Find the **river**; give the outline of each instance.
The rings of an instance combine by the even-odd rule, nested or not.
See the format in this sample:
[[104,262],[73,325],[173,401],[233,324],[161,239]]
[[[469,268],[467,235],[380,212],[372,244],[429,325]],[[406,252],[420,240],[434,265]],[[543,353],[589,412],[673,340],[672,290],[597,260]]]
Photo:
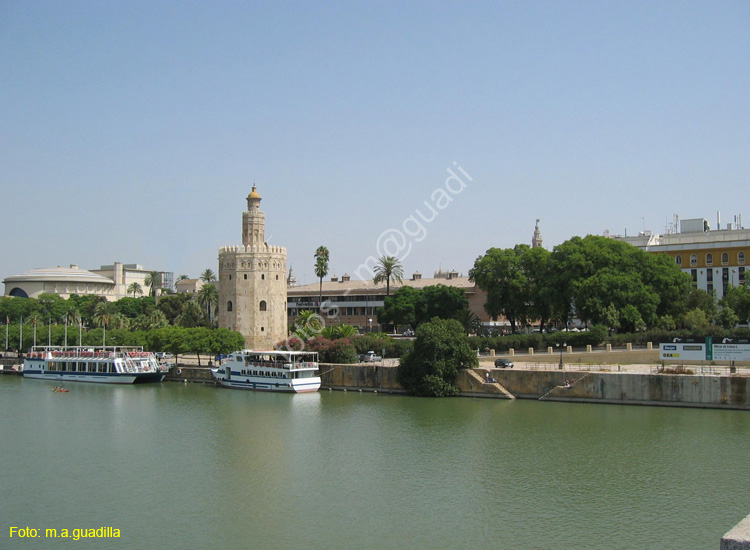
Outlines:
[[[0,548],[307,549],[495,549],[499,548],[610,549],[718,549],[721,536],[750,512],[750,413],[742,411],[710,410],[460,398],[429,399],[356,392],[322,392],[297,396],[237,391],[196,384],[166,383],[124,387],[71,382],[68,393],[52,393],[53,383],[0,376],[0,508],[3,521]],[[119,529],[119,538],[77,540],[59,538],[63,530],[101,528]],[[11,527],[39,529],[36,539],[10,537]],[[58,538],[46,537],[46,529],[57,529]]]

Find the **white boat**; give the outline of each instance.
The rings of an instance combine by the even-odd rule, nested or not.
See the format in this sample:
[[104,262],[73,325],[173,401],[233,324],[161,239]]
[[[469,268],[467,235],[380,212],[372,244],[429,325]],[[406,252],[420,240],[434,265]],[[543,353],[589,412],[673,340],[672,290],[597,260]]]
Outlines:
[[223,364],[210,370],[218,384],[226,387],[240,389],[299,393],[316,391],[320,388],[321,380],[318,374],[318,352],[286,351],[266,351],[245,349],[230,354]]
[[59,381],[71,381],[124,384],[159,382],[166,376],[167,370],[161,367],[152,352],[143,351],[142,347],[128,346],[80,347],[35,346],[31,350],[24,360],[23,377]]

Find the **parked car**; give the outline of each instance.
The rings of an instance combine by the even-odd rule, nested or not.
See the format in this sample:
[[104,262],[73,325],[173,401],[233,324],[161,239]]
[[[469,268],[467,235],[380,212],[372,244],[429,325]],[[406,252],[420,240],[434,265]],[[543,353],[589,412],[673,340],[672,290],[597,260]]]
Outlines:
[[378,355],[373,351],[369,351],[364,354],[359,354],[359,362],[374,362],[381,361],[382,357]]
[[496,360],[495,361],[495,367],[500,368],[512,368],[514,367],[514,363],[508,359],[504,358],[500,358]]

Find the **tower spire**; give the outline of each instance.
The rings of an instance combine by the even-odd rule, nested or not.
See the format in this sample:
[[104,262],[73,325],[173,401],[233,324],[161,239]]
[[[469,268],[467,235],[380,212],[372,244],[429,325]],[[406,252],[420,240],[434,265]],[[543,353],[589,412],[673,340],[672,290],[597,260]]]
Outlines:
[[542,243],[543,241],[539,227],[540,219],[536,219],[536,223],[535,228],[532,239],[532,248],[542,247]]

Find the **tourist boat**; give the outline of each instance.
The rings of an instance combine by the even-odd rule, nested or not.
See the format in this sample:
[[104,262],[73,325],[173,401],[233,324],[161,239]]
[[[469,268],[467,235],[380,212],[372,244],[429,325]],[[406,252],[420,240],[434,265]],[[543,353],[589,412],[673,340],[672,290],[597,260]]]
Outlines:
[[320,388],[321,380],[318,374],[318,352],[286,351],[263,351],[247,349],[231,353],[222,365],[211,369],[212,375],[219,384],[226,387],[240,389],[299,393],[316,391]]
[[126,384],[152,382],[160,382],[168,371],[160,366],[152,352],[143,351],[142,347],[127,346],[79,347],[34,346],[26,357],[23,366],[23,377],[28,378],[43,379],[47,380]]

